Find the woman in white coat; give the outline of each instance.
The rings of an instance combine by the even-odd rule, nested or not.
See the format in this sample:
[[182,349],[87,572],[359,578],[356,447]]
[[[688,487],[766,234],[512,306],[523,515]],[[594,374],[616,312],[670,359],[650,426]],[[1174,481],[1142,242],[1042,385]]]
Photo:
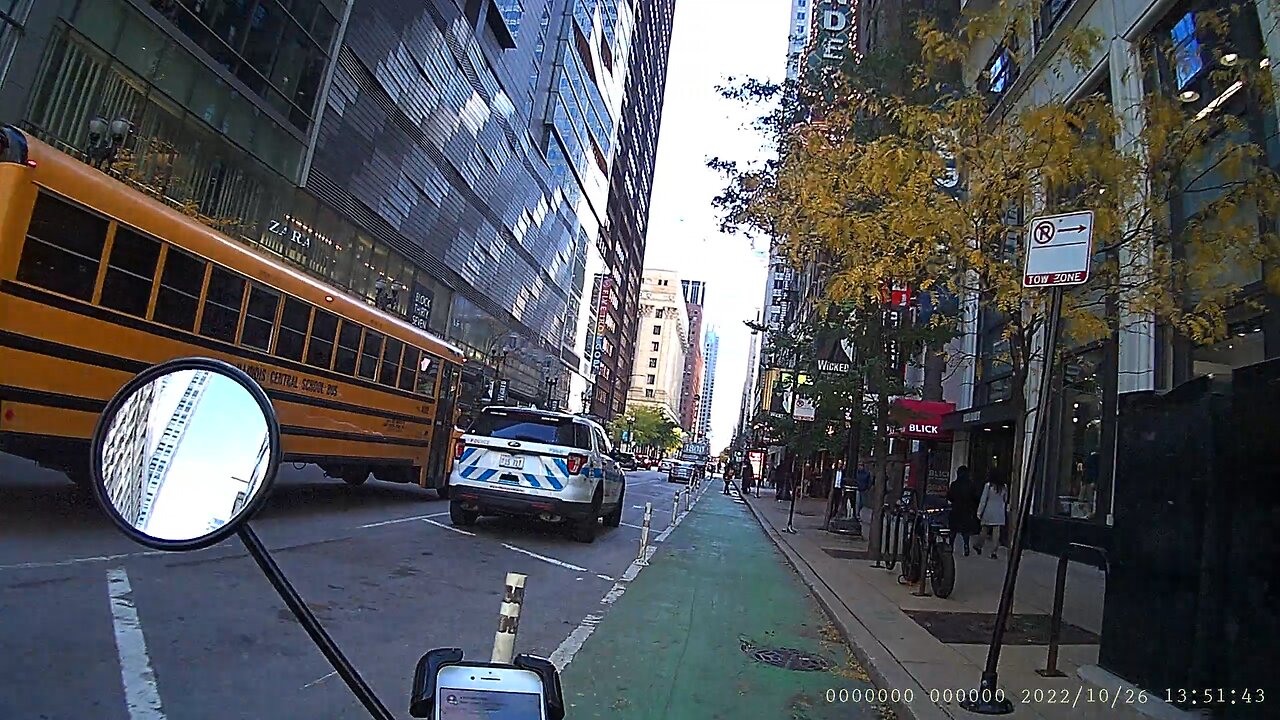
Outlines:
[[1001,530],[1007,522],[1008,488],[1006,479],[1000,471],[992,471],[980,497],[978,508],[978,516],[982,529],[974,545],[977,554],[981,555],[985,543],[989,538],[992,543],[991,559],[997,558]]

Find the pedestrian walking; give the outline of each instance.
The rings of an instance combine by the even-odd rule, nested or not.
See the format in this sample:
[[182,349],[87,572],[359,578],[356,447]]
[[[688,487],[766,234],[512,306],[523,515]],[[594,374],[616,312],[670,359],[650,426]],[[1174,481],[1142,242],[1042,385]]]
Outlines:
[[724,486],[723,489],[723,494],[728,495],[731,482],[734,476],[735,466],[732,462],[726,464],[723,475]]
[[856,511],[859,517],[861,516],[861,511],[868,506],[869,500],[869,494],[873,484],[873,478],[870,472],[866,467],[864,463],[859,462],[855,472],[854,483],[854,487],[856,491],[857,501]]
[[1000,540],[1000,534],[1007,521],[1008,487],[1007,480],[1003,472],[993,470],[979,500],[977,515],[983,528],[974,548],[980,556],[988,538],[992,543],[991,558],[996,559]]
[[750,461],[744,461],[741,472],[741,480],[740,484],[742,495],[748,495],[754,480],[754,472]]
[[978,508],[980,500],[979,493],[972,480],[968,466],[962,466],[957,469],[955,479],[948,488],[947,498],[951,505],[949,520],[949,526],[953,533],[960,536],[963,541],[964,555],[970,555],[971,537],[981,531],[978,515]]

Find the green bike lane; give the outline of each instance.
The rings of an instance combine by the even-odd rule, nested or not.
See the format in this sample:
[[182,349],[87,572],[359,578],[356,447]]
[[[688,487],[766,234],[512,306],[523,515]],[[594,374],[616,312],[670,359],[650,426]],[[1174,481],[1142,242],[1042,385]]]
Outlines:
[[[717,480],[611,607],[563,673],[569,719],[616,718],[623,720],[843,720],[886,717],[889,711],[870,702],[865,694],[874,687],[805,587],[744,505],[721,493]],[[825,669],[788,669],[757,659],[756,653],[797,666],[816,656],[829,666]]]

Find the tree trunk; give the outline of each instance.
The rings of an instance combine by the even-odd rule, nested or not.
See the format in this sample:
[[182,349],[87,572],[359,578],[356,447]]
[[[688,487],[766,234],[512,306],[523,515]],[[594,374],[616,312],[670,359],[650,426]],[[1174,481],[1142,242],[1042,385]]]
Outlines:
[[877,403],[877,417],[875,437],[873,443],[873,454],[875,459],[874,476],[871,497],[872,520],[870,529],[869,548],[870,553],[875,560],[880,560],[882,528],[884,521],[882,510],[886,496],[886,487],[888,476],[888,447],[887,426],[889,405],[888,396],[881,387],[878,394]]
[[[1027,384],[1026,372],[1015,369],[1011,382],[1011,393],[1010,402],[1014,404],[1015,415],[1013,433],[1012,457],[1009,480],[1009,504],[1007,525],[1010,539],[1017,531],[1018,519],[1016,509],[1020,506],[1021,496],[1024,491],[1030,491],[1028,484],[1031,479],[1033,466],[1025,463],[1023,456],[1026,448],[1027,418],[1026,384]],[[1027,473],[1022,472],[1024,467],[1028,469]]]

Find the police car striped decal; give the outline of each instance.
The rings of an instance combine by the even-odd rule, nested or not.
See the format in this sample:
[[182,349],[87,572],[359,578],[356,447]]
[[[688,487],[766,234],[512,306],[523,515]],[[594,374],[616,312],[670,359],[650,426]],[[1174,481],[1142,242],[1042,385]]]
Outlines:
[[477,466],[484,455],[478,451],[482,448],[467,448],[460,459],[458,471],[462,478],[482,482],[491,482],[509,485],[513,484],[524,485],[537,489],[545,489],[546,485],[552,490],[561,491],[569,477],[567,462],[561,458],[536,457],[526,456],[539,464],[543,472],[541,474],[525,472],[519,474],[520,481],[503,480],[500,475],[515,474],[503,468],[482,468]]

